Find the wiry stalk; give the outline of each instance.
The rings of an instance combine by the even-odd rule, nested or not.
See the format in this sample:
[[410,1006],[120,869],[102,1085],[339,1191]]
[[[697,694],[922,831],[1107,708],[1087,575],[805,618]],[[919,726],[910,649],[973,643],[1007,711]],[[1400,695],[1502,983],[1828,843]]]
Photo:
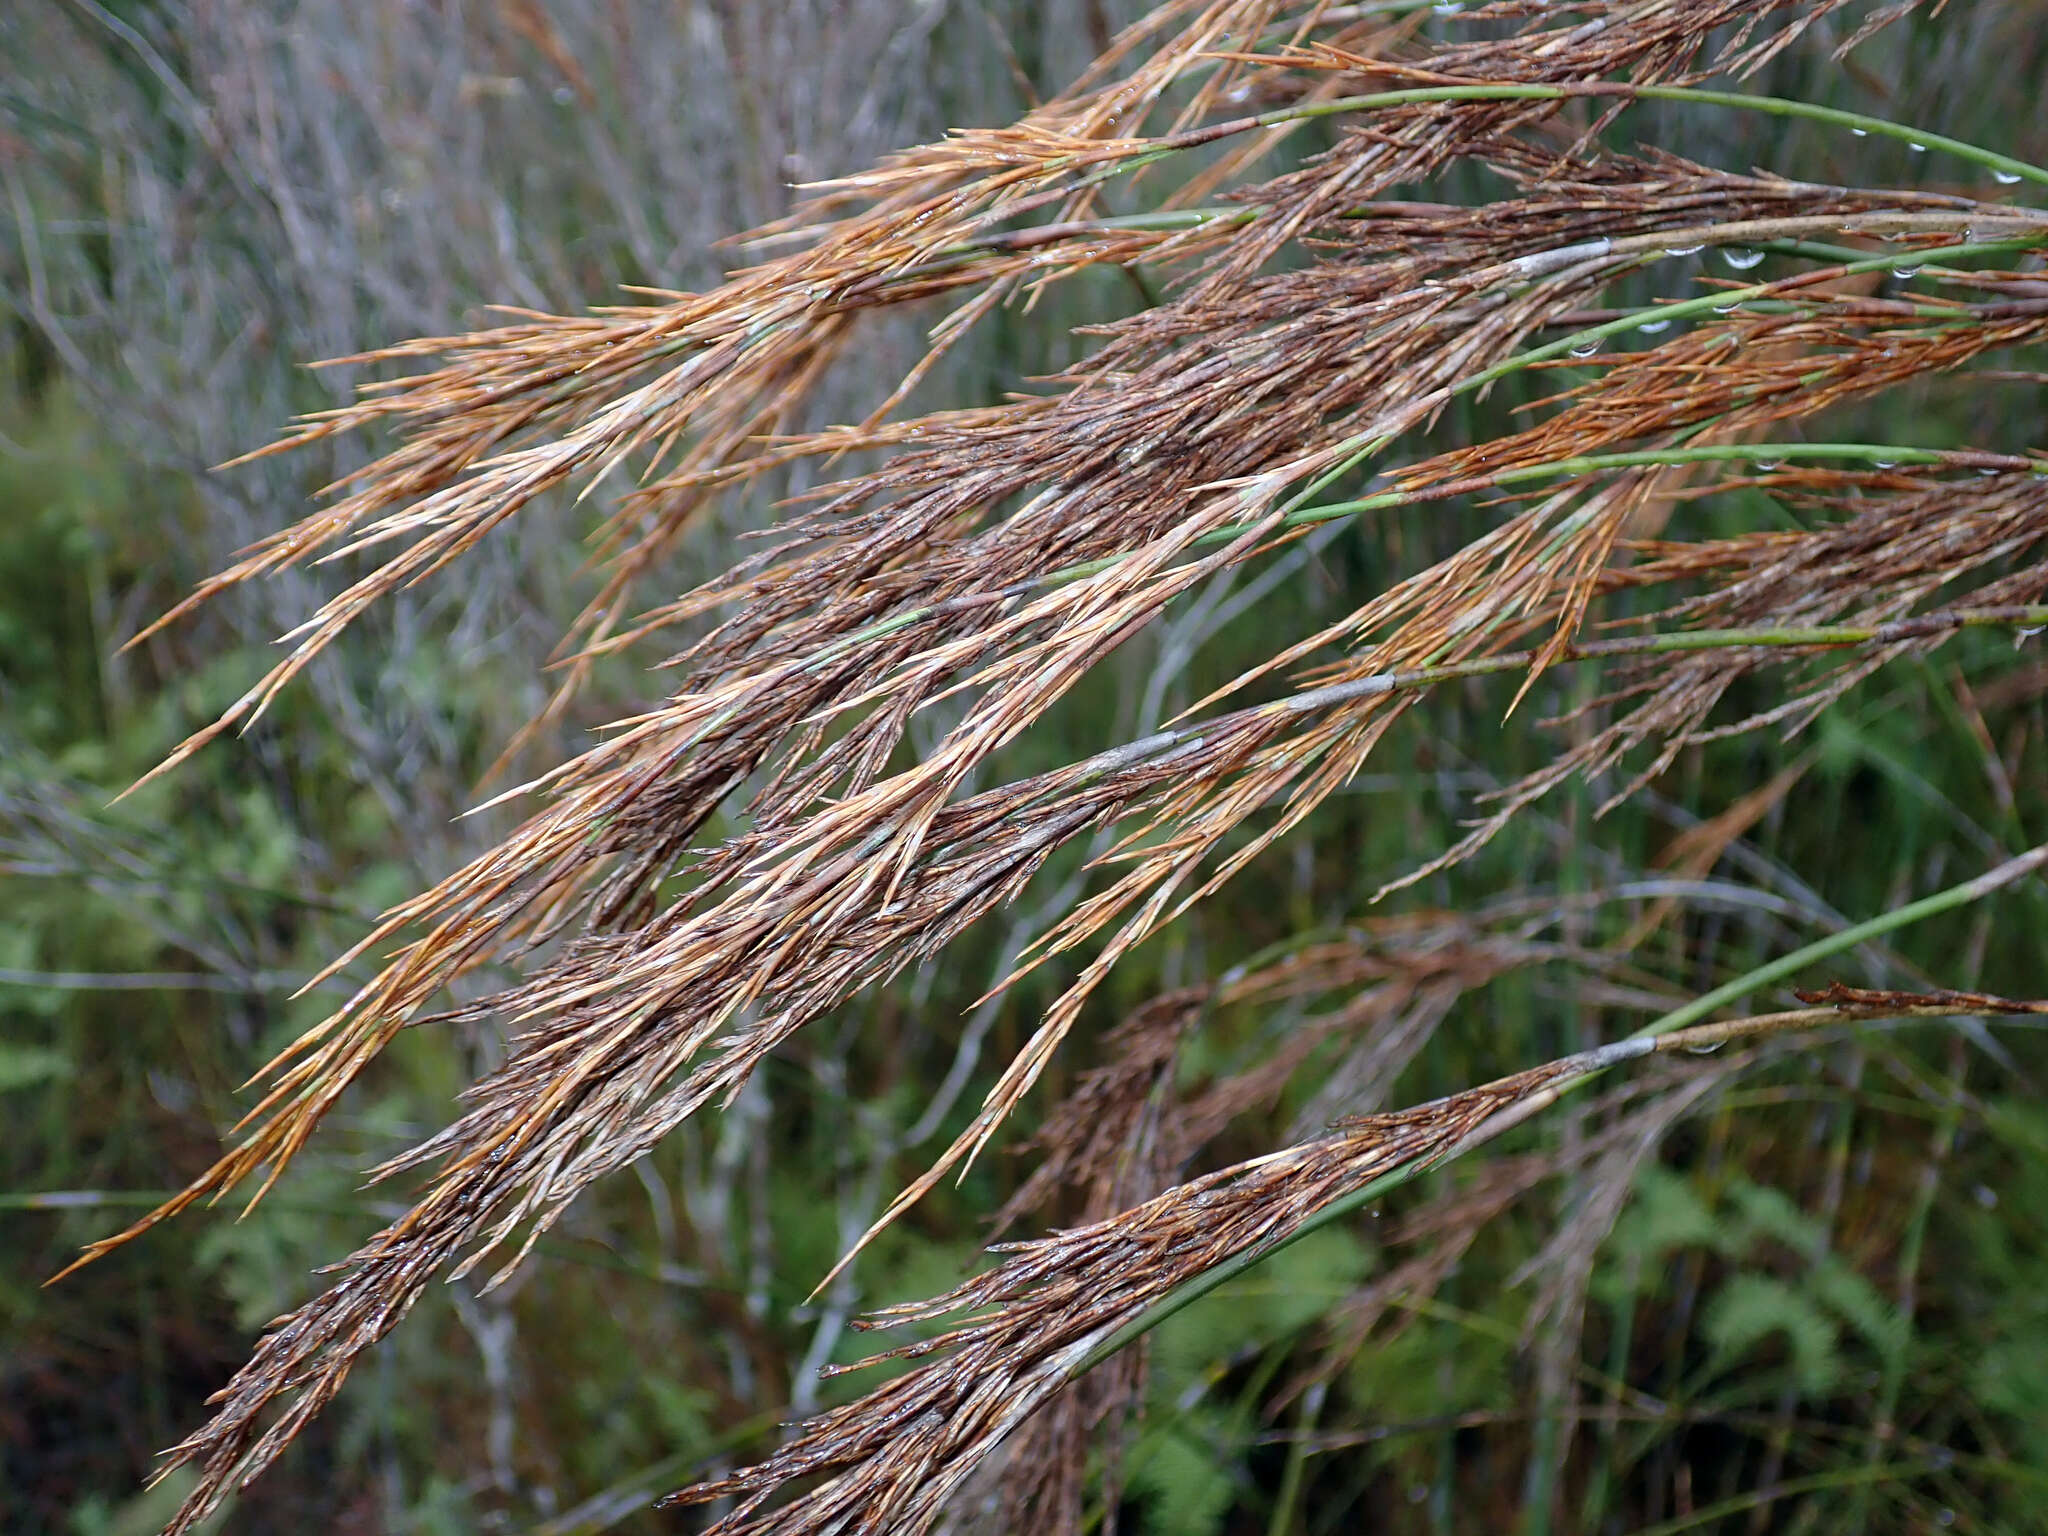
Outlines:
[[[403,936],[375,979],[265,1068],[266,1093],[214,1168],[99,1252],[264,1168],[272,1180],[375,1055],[409,1024],[492,1017],[515,1034],[504,1065],[471,1088],[455,1123],[375,1172],[431,1169],[417,1203],[347,1260],[330,1288],[277,1325],[171,1462],[201,1471],[174,1528],[187,1529],[269,1464],[436,1275],[462,1274],[502,1247],[503,1274],[582,1191],[742,1085],[767,1054],[858,992],[933,958],[1083,834],[1116,832],[1119,872],[1063,916],[1026,963],[1095,947],[954,1144],[876,1226],[985,1144],[1038,1077],[1117,960],[1304,822],[1435,683],[1617,661],[1622,711],[1502,797],[1485,824],[1390,885],[1464,857],[1555,786],[1647,756],[1626,795],[1690,744],[1765,724],[1801,725],[1868,670],[1965,630],[2043,620],[2048,484],[2033,453],[1798,442],[1799,421],[2048,337],[2048,295],[2021,261],[2048,247],[2048,215],[1967,195],[1842,187],[1608,153],[1563,127],[1564,108],[1651,99],[1862,124],[1866,119],[1703,87],[1757,69],[1838,8],[1837,0],[1601,0],[1556,17],[1503,6],[1501,37],[1429,48],[1382,19],[1280,0],[1174,0],[1124,36],[1081,83],[1010,129],[966,131],[828,187],[760,248],[781,249],[709,293],[392,347],[360,361],[445,361],[301,423],[274,451],[349,430],[391,428],[399,445],[192,598],[308,560],[367,554],[380,562],[306,621],[285,661],[163,765],[259,714],[306,663],[393,586],[437,573],[543,495],[634,463],[643,478],[599,530],[606,583],[564,638],[565,701],[594,657],[659,640],[672,648],[670,694],[532,783],[540,808],[490,852],[390,913],[336,966]],[[1110,654],[1199,589],[1323,525],[1479,494],[1508,503],[1468,545],[1283,644],[1169,731],[991,789],[989,769]],[[905,379],[856,426],[799,432],[805,401],[875,308],[957,294],[934,355],[995,305],[1092,268],[1146,266],[1175,285],[1037,394],[904,420]],[[1257,1202],[1439,1155],[1552,1080],[1520,1077],[1247,1170],[1244,1242],[1255,1246],[1294,1218]],[[706,507],[786,465],[861,452],[873,462],[788,508],[757,553],[698,590],[634,615],[635,594]],[[1677,475],[1741,469],[1807,519],[1798,532],[1694,543],[1641,540],[1644,513],[1679,495]],[[1792,269],[1547,337],[1615,286],[1698,244],[1776,251]],[[1391,456],[1454,404],[1541,369],[1591,369],[1520,432],[1403,463]],[[1707,723],[1729,688],[1784,659],[1837,660],[1783,703],[1735,723]],[[1511,190],[1481,209],[1388,199],[1466,159],[1498,170]],[[1331,147],[1259,182],[1257,157],[1311,119],[1343,125]],[[520,967],[512,985],[437,1015],[448,986],[499,961]],[[1156,187],[1179,169],[1159,214],[1105,215],[1107,185]],[[1586,641],[1585,623],[1625,596],[1652,632]],[[947,703],[958,718],[916,762],[900,761],[912,720]],[[2042,174],[2007,155],[1921,135],[2001,179]],[[1872,298],[1870,283],[1919,265],[1935,291],[1911,301]],[[934,1471],[899,1507],[926,1519],[952,1482]],[[1603,342],[1683,324],[1647,350],[1594,355]],[[1221,110],[1238,90],[1285,104],[1247,117]],[[1014,1384],[1000,1411],[1014,1424],[1043,1395]],[[940,1466],[952,1432],[912,1426]]]
[[[920,1533],[996,1446],[1054,1393],[1157,1321],[1165,1305],[1241,1272],[1342,1202],[1346,1207],[1479,1147],[1543,1112],[1570,1090],[1623,1064],[1657,1054],[1715,1051],[1728,1044],[1862,1020],[2048,1014],[2048,1003],[1962,994],[1869,993],[1836,985],[1796,1010],[1640,1034],[1414,1108],[1342,1122],[1331,1135],[1190,1181],[1106,1220],[1027,1243],[1009,1244],[996,1267],[941,1297],[887,1309],[870,1327],[968,1317],[943,1333],[862,1361],[939,1358],[803,1425],[786,1447],[753,1468],[685,1490],[674,1502],[737,1498],[735,1510],[711,1527],[716,1536],[796,1536],[841,1531]],[[794,1502],[770,1507],[768,1499],[790,1481],[826,1475]],[[2036,850],[2026,869],[2048,862],[2048,850]]]

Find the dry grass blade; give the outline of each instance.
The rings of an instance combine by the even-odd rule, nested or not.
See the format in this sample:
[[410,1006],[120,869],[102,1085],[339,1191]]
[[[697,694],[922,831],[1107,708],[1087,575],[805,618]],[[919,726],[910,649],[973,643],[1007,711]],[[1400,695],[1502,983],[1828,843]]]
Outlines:
[[[959,1311],[983,1314],[935,1338],[877,1356],[876,1360],[945,1355],[858,1401],[812,1420],[773,1458],[743,1473],[687,1491],[690,1502],[735,1496],[737,1509],[712,1528],[722,1536],[843,1530],[916,1532],[927,1528],[953,1492],[1000,1441],[1067,1384],[1084,1355],[1187,1278],[1276,1239],[1335,1196],[1395,1167],[1443,1156],[1462,1138],[1514,1106],[1533,1103],[1559,1070],[1541,1069],[1431,1105],[1357,1122],[1342,1133],[1190,1182],[1114,1218],[1016,1247],[996,1269],[929,1303],[893,1309],[880,1322],[932,1321]],[[789,1481],[828,1474],[793,1504],[764,1509],[768,1496]]]
[[[2048,1013],[2048,1003],[1962,994],[1868,993],[1836,986],[1801,1010],[1726,1021],[1597,1048],[1408,1110],[1351,1118],[1326,1136],[1189,1181],[1105,1220],[1005,1248],[996,1267],[938,1298],[888,1309],[871,1326],[935,1323],[961,1313],[967,1319],[934,1336],[863,1361],[928,1361],[849,1404],[813,1417],[767,1461],[674,1495],[680,1502],[738,1501],[711,1529],[715,1536],[801,1536],[829,1532],[922,1533],[979,1465],[1082,1371],[1100,1348],[1190,1281],[1270,1249],[1331,1203],[1395,1171],[1419,1171],[1496,1137],[1548,1107],[1572,1083],[1653,1054],[1695,1051],[1858,1019]],[[1514,1181],[1483,1210],[1496,1210],[1529,1181]],[[1660,1116],[1683,1112],[1695,1096],[1656,1106]]]
[[[194,597],[313,558],[368,553],[381,561],[307,621],[286,661],[169,761],[260,710],[324,646],[391,587],[441,570],[541,495],[634,461],[644,478],[600,530],[606,584],[565,640],[570,689],[591,657],[659,636],[672,646],[670,695],[530,785],[540,807],[494,849],[388,914],[343,961],[403,938],[371,983],[272,1062],[236,1145],[177,1198],[89,1256],[266,1168],[272,1179],[384,1045],[411,1024],[495,1019],[515,1034],[505,1064],[471,1088],[454,1123],[375,1172],[428,1170],[419,1200],[264,1339],[209,1423],[171,1453],[202,1473],[178,1530],[263,1469],[435,1276],[518,1259],[579,1193],[742,1085],[772,1050],[855,994],[932,958],[1083,834],[1116,832],[1121,871],[1057,922],[1027,966],[1093,944],[1094,952],[996,1082],[970,1126],[878,1226],[985,1144],[1034,1083],[1118,959],[1287,834],[1356,772],[1425,689],[1449,678],[1620,659],[1630,711],[1503,796],[1498,814],[1424,870],[1465,855],[1550,787],[1644,749],[1656,768],[1714,731],[1801,722],[1870,668],[1966,626],[2027,624],[2042,600],[2048,493],[2021,454],[1925,455],[1894,469],[1779,468],[1765,482],[1817,521],[1798,534],[1634,548],[1626,540],[1644,506],[1672,497],[1668,455],[1735,443],[1874,392],[2048,338],[2048,303],[2019,275],[1960,271],[1938,302],[1875,299],[1852,280],[1896,263],[2048,246],[2048,217],[1955,194],[1846,188],[1605,153],[1561,123],[1585,96],[1751,71],[1838,5],[1695,0],[1499,16],[1501,35],[1447,46],[1316,3],[1174,0],[1124,36],[1080,84],[1010,128],[967,131],[827,187],[720,288],[573,319],[524,315],[493,331],[386,349],[373,362],[443,361],[300,426],[280,447],[362,428],[394,428],[400,445]],[[1299,539],[1310,523],[1481,493],[1512,503],[1483,534],[1238,678],[1208,717],[991,789],[991,766],[1117,648],[1206,584]],[[1166,300],[1100,331],[1096,350],[1036,394],[905,421],[894,386],[856,426],[799,432],[805,400],[873,308],[958,295],[936,348],[994,305],[1090,267],[1147,264],[1179,280]],[[1771,246],[1814,260],[1815,241],[1874,236],[1898,248],[1663,311],[1698,325],[1563,392],[1526,431],[1403,466],[1358,502],[1315,501],[1456,402],[1573,350],[1536,340],[1677,245]],[[755,555],[697,591],[629,618],[631,594],[711,499],[790,464],[858,451],[877,459],[789,506]],[[1385,1158],[1432,1157],[1501,1107],[1484,1091],[1244,1174],[1281,1217]],[[1728,687],[1772,661],[1849,649],[1850,661],[1782,707],[1730,727],[1706,724]],[[1306,118],[1356,111],[1329,148],[1213,207],[1189,206]],[[1132,1145],[1129,1093],[1162,1059],[1142,1052],[1100,1087],[1101,1145],[1080,1137],[1098,1203],[1132,1193],[1101,1160]],[[1415,979],[1361,1073],[1384,1081],[1463,983]],[[1482,210],[1386,198],[1465,159],[1501,172],[1510,193]],[[1193,167],[1158,215],[1105,215],[1107,180]],[[1662,631],[1585,642],[1604,602],[1660,593]],[[951,1468],[987,1425],[915,1429],[923,1467]],[[439,1015],[451,983],[510,962],[516,981]],[[953,722],[910,764],[901,751],[918,718]],[[1308,664],[1293,693],[1261,702],[1275,675]],[[1222,115],[1238,94],[1280,104],[1254,117]],[[738,831],[717,842],[705,830],[739,804]],[[908,1511],[944,1496],[902,1488]],[[1336,95],[1396,85],[1396,100]]]

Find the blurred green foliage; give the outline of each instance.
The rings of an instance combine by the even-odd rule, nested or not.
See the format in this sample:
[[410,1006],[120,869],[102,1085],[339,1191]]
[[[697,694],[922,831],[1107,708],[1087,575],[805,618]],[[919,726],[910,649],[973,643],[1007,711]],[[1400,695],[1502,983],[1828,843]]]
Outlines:
[[[359,1187],[362,1170],[447,1122],[458,1090],[502,1047],[487,1030],[435,1025],[408,1032],[247,1220],[196,1212],[46,1291],[67,1257],[202,1169],[249,1098],[236,1087],[367,973],[360,963],[306,997],[292,991],[481,834],[424,845],[398,828],[399,810],[460,808],[531,699],[538,646],[456,644],[457,614],[427,607],[399,666],[366,634],[331,691],[295,690],[259,728],[117,802],[116,796],[261,671],[268,615],[201,618],[121,655],[115,648],[219,563],[223,515],[195,470],[325,396],[290,375],[309,338],[221,376],[234,442],[181,442],[187,465],[119,419],[17,304],[0,341],[0,1463],[0,1506],[9,1532],[113,1536],[156,1529],[178,1486],[138,1492],[152,1453],[186,1432],[261,1327],[373,1228],[395,1195]],[[2048,1120],[2037,1091],[2048,1056],[2024,1029],[1983,1040],[1923,1029],[1783,1057],[1665,1140],[1594,1258],[1578,1380],[1579,1481],[1564,1496],[1590,1529],[2048,1531]],[[674,1528],[643,1510],[649,1496],[770,1442],[813,1365],[858,1359],[872,1341],[842,1328],[849,1311],[948,1288],[977,1260],[982,1222],[1029,1165],[990,1157],[884,1234],[845,1288],[809,1295],[865,1218],[965,1122],[990,1072],[1027,1031],[1050,983],[1020,985],[991,1024],[981,1069],[919,1145],[904,1145],[1003,946],[975,934],[945,969],[852,1005],[838,1033],[798,1043],[724,1115],[693,1124],[571,1216],[504,1291],[435,1293],[223,1528],[413,1533]],[[1377,1215],[1302,1243],[1176,1317],[1153,1340],[1147,1406],[1124,1462],[1123,1527],[1180,1536],[1269,1529],[1298,1423],[1305,1446],[1290,1530],[1506,1530],[1532,1517],[1527,1449],[1544,1430],[1518,1274],[1575,1208],[1571,1180],[1546,1183],[1486,1227],[1432,1301],[1396,1314],[1310,1396],[1279,1392],[1325,1357],[1333,1308],[1400,1260],[1382,1236],[1404,1212],[1467,1188],[1477,1169],[1424,1179]],[[1830,914],[1868,915],[2048,836],[2048,689],[2038,652],[1974,634],[1862,684],[1820,726],[1812,769],[1744,842],[1736,874],[1774,890],[1792,916],[1691,910],[1648,941],[1629,984],[1699,990],[1804,938]],[[1355,920],[1381,882],[1456,836],[1478,790],[1535,767],[1557,737],[1524,723],[1576,698],[1562,678],[1504,728],[1505,683],[1443,690],[1318,822],[1125,966],[1097,1002],[1098,1021],[1315,924]],[[1859,103],[2039,156],[2040,6],[1982,3],[1909,19],[1835,74],[1794,53],[1769,88]],[[1592,829],[1590,795],[1560,796],[1469,864],[1399,898],[1406,908],[1474,909],[1519,893],[1582,890],[1643,871],[1672,836],[1776,773],[1806,746],[1750,736],[1689,754],[1656,789]],[[1432,1096],[1571,1048],[1612,1003],[1563,966],[1526,968],[1465,999],[1400,1078],[1406,1098]],[[2048,897],[2038,884],[1901,936],[1889,970],[1947,985],[2038,995],[2048,964]],[[1461,506],[1324,539],[1289,588],[1292,624],[1466,537],[1487,512]],[[1840,436],[2037,446],[2043,388],[2020,379],[1993,397],[1930,384],[1842,422]],[[1794,128],[1686,118],[1651,108],[1642,131],[1724,164],[1908,177],[1904,157]],[[1145,686],[1158,652],[1141,641],[1012,754],[1018,772],[1093,751]],[[989,396],[1049,361],[1095,297],[1002,323],[961,375]],[[1188,1043],[1180,1088],[1190,1094],[1265,1053],[1302,1014],[1223,1010]],[[600,300],[636,237],[594,202],[562,239],[559,301]],[[1255,604],[1220,630],[1164,692],[1169,713],[1269,650],[1275,604]],[[1212,1164],[1270,1149],[1315,1088],[1314,1062],[1272,1111],[1243,1118],[1203,1155]],[[97,144],[98,130],[5,90],[5,131],[51,150]],[[534,539],[539,604],[571,607],[577,551],[567,522]],[[1754,1487],[1766,1465],[1813,1494],[1687,1527],[1674,1488],[1703,1510]],[[1018,22],[1020,69],[1055,80],[1091,47]],[[1751,493],[1689,508],[1702,532],[1769,526],[1787,510]],[[991,80],[1008,77],[985,32],[951,22],[937,40]],[[100,61],[149,102],[169,87],[112,33]],[[72,254],[114,287],[112,235],[77,224]],[[1440,428],[1469,438],[1528,396],[1511,389]],[[1595,908],[1572,941],[1612,942],[1635,914]],[[28,292],[20,226],[0,264],[9,293]],[[534,85],[529,110],[567,113],[558,86]],[[139,0],[111,14],[140,27],[161,9]],[[167,134],[170,177],[199,149]],[[199,209],[227,240],[236,204]],[[1988,747],[1974,700],[2001,700]],[[871,1372],[828,1384],[825,1399],[866,1389]],[[406,749],[368,764],[364,733]]]

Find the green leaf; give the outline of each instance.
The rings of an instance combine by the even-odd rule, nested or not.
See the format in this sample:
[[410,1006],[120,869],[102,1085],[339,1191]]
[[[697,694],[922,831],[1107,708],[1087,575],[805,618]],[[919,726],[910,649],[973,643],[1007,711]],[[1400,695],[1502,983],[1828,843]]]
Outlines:
[[63,1053],[46,1047],[20,1046],[0,1042],[0,1093],[71,1077],[74,1065]]
[[1696,1191],[1691,1180],[1655,1162],[1643,1164],[1635,1178],[1632,1202],[1614,1226],[1611,1244],[1615,1251],[1647,1260],[1659,1258],[1676,1250],[1693,1247],[1725,1248],[1731,1235]]
[[1311,1323],[1356,1286],[1373,1265],[1372,1250],[1348,1230],[1330,1226],[1273,1255],[1265,1264],[1182,1311],[1160,1328],[1154,1347],[1153,1372],[1157,1397],[1174,1398],[1213,1362],[1231,1356],[1243,1347],[1278,1340]]
[[[1212,1450],[1190,1434],[1175,1429],[1148,1443],[1143,1459],[1135,1458],[1131,1471],[1132,1490],[1141,1494],[1146,1504],[1145,1530],[1164,1536],[1214,1536],[1235,1497],[1234,1485]],[[1190,1417],[1190,1424],[1200,1424],[1199,1418]]]
[[1832,1254],[1815,1268],[1812,1281],[1816,1297],[1851,1327],[1890,1364],[1903,1352],[1910,1335],[1910,1325],[1897,1308],[1884,1298],[1870,1282]]
[[1751,1352],[1774,1334],[1784,1334],[1795,1379],[1803,1392],[1817,1394],[1827,1391],[1840,1376],[1836,1326],[1812,1299],[1776,1277],[1743,1272],[1732,1277],[1714,1294],[1703,1317],[1703,1331],[1716,1353],[1716,1367],[1722,1367]]

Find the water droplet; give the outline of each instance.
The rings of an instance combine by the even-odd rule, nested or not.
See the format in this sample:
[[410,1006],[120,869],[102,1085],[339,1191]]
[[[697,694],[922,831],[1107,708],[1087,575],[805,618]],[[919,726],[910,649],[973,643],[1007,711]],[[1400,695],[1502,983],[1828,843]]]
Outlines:
[[1688,1054],[1705,1056],[1717,1053],[1726,1043],[1725,1039],[1688,1045],[1684,1048]]
[[1973,1197],[1980,1206],[1986,1209],[1995,1209],[1999,1202],[1999,1195],[1987,1185],[1979,1184],[1974,1188]]
[[1576,358],[1583,358],[1592,356],[1600,350],[1601,342],[1597,339],[1573,346],[1570,350],[1570,355]]
[[1780,459],[1767,459],[1759,458],[1754,461],[1754,467],[1760,472],[1772,472],[1782,467],[1784,460]]
[[1728,314],[1741,308],[1741,301],[1738,300],[1712,306],[1715,312],[1719,314]]
[[1978,467],[1975,471],[1977,476],[1986,478],[1994,476],[1998,473],[1997,469],[1989,467]]
[[1435,13],[1441,15],[1453,15],[1463,10],[1462,0],[1438,0],[1432,7]]
[[1428,1485],[1417,1481],[1410,1486],[1407,1496],[1411,1504],[1420,1504],[1427,1499],[1429,1491]]
[[1910,280],[1917,277],[1922,270],[1922,265],[1902,265],[1895,268],[1895,274],[1901,281]]
[[1926,150],[1926,145],[1916,141],[1908,141],[1907,146],[1910,152],[1917,153],[1924,153]]
[[1936,1523],[1943,1527],[1948,1527],[1954,1524],[1956,1517],[1954,1509],[1943,1507],[1936,1515]]
[[1897,468],[1897,460],[1878,459],[1873,461],[1874,467],[1880,471],[1889,471]]
[[1994,170],[1992,173],[1994,181],[2003,185],[2010,185],[2017,184],[2022,178],[2019,173],[2012,173]]
[[1665,255],[1672,257],[1682,257],[1695,254],[1704,249],[1704,243],[1678,247],[1665,247]]
[[1731,246],[1722,252],[1723,259],[1732,268],[1745,271],[1754,268],[1763,260],[1764,252]]
[[1851,128],[1852,135],[1858,137],[1868,137],[1868,131],[1861,128]]
[[1637,328],[1640,332],[1647,334],[1656,334],[1668,329],[1672,322],[1666,319],[1641,322]]
[[571,87],[564,85],[556,87],[552,93],[552,99],[558,106],[569,106],[575,101],[575,93]]

